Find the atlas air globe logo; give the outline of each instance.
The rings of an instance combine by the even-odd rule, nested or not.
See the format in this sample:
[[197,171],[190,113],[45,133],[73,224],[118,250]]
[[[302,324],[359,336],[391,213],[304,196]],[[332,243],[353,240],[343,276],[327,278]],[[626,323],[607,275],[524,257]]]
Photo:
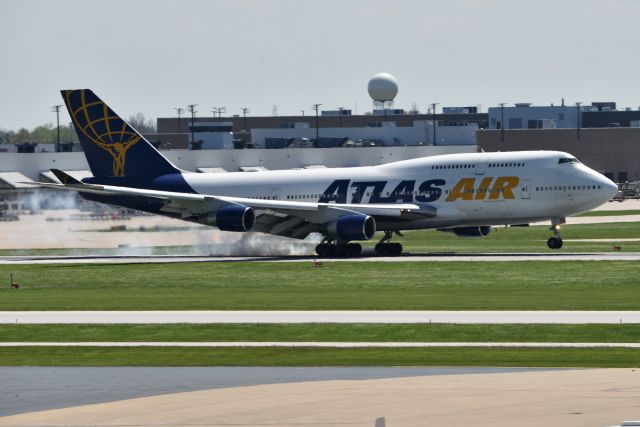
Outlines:
[[140,141],[141,137],[124,121],[119,117],[103,102],[90,92],[89,100],[85,90],[67,91],[65,97],[76,129],[93,144],[107,153],[113,160],[113,176],[125,176],[126,158],[128,150]]

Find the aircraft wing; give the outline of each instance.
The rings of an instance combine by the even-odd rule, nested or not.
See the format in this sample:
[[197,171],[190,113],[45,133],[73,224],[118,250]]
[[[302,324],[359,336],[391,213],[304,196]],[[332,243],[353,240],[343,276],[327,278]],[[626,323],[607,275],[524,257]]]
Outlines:
[[253,208],[256,215],[255,231],[284,236],[303,239],[310,233],[323,230],[321,225],[350,213],[357,213],[371,216],[376,219],[387,218],[404,219],[431,218],[436,216],[436,209],[429,205],[408,203],[388,204],[343,204],[259,199],[225,196],[151,190],[127,187],[90,184],[83,183],[58,170],[52,170],[63,184],[45,183],[37,183],[39,187],[61,190],[76,191],[80,193],[93,194],[109,197],[135,197],[163,203],[160,211],[189,220],[195,221],[199,218],[214,214],[221,207],[232,205],[240,205]]
[[390,218],[410,220],[421,217],[428,218],[436,216],[436,209],[431,206],[420,206],[416,204],[345,204],[268,200],[218,196],[217,198],[226,202],[248,206],[256,209],[256,222],[255,231],[295,238],[305,238],[309,233],[322,231],[322,224],[335,220],[346,214],[355,213],[372,216],[377,220],[384,218]]

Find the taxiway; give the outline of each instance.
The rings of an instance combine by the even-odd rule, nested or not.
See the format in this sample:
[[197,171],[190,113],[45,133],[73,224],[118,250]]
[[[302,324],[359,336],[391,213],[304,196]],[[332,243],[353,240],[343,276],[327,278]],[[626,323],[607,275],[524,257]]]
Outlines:
[[70,342],[0,342],[0,347],[174,347],[197,348],[260,348],[264,347],[285,348],[446,348],[450,347],[459,348],[543,348],[627,348],[640,349],[640,343],[631,343],[603,342],[594,343],[588,342],[316,342],[257,342],[253,341],[223,342],[145,342],[135,341],[125,342],[121,341],[107,342]]
[[0,311],[0,324],[165,324],[188,323],[238,323],[267,324],[290,323],[439,323],[488,324],[586,324],[595,323],[599,324],[640,323],[640,311],[345,311],[197,311]]

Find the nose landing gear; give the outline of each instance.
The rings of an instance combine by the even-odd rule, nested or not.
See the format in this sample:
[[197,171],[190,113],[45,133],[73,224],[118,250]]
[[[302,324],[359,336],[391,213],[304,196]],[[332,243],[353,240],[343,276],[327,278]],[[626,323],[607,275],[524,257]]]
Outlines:
[[549,229],[553,231],[554,235],[547,240],[547,244],[550,249],[559,249],[563,246],[563,242],[560,236],[560,225],[566,222],[564,218],[557,220],[552,220],[552,225]]
[[400,243],[390,243],[389,241],[394,233],[402,237],[402,234],[398,231],[385,230],[383,238],[380,241],[375,247],[375,251],[378,255],[387,256],[397,256],[402,252],[403,248]]

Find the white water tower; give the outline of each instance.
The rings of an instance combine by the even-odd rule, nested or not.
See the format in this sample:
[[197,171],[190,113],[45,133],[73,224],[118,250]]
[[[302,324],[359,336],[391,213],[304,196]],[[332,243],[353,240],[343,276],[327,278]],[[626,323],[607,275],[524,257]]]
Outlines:
[[368,92],[373,101],[374,110],[384,110],[393,107],[394,98],[395,98],[398,92],[398,83],[394,76],[388,73],[380,73],[373,76],[368,83]]

